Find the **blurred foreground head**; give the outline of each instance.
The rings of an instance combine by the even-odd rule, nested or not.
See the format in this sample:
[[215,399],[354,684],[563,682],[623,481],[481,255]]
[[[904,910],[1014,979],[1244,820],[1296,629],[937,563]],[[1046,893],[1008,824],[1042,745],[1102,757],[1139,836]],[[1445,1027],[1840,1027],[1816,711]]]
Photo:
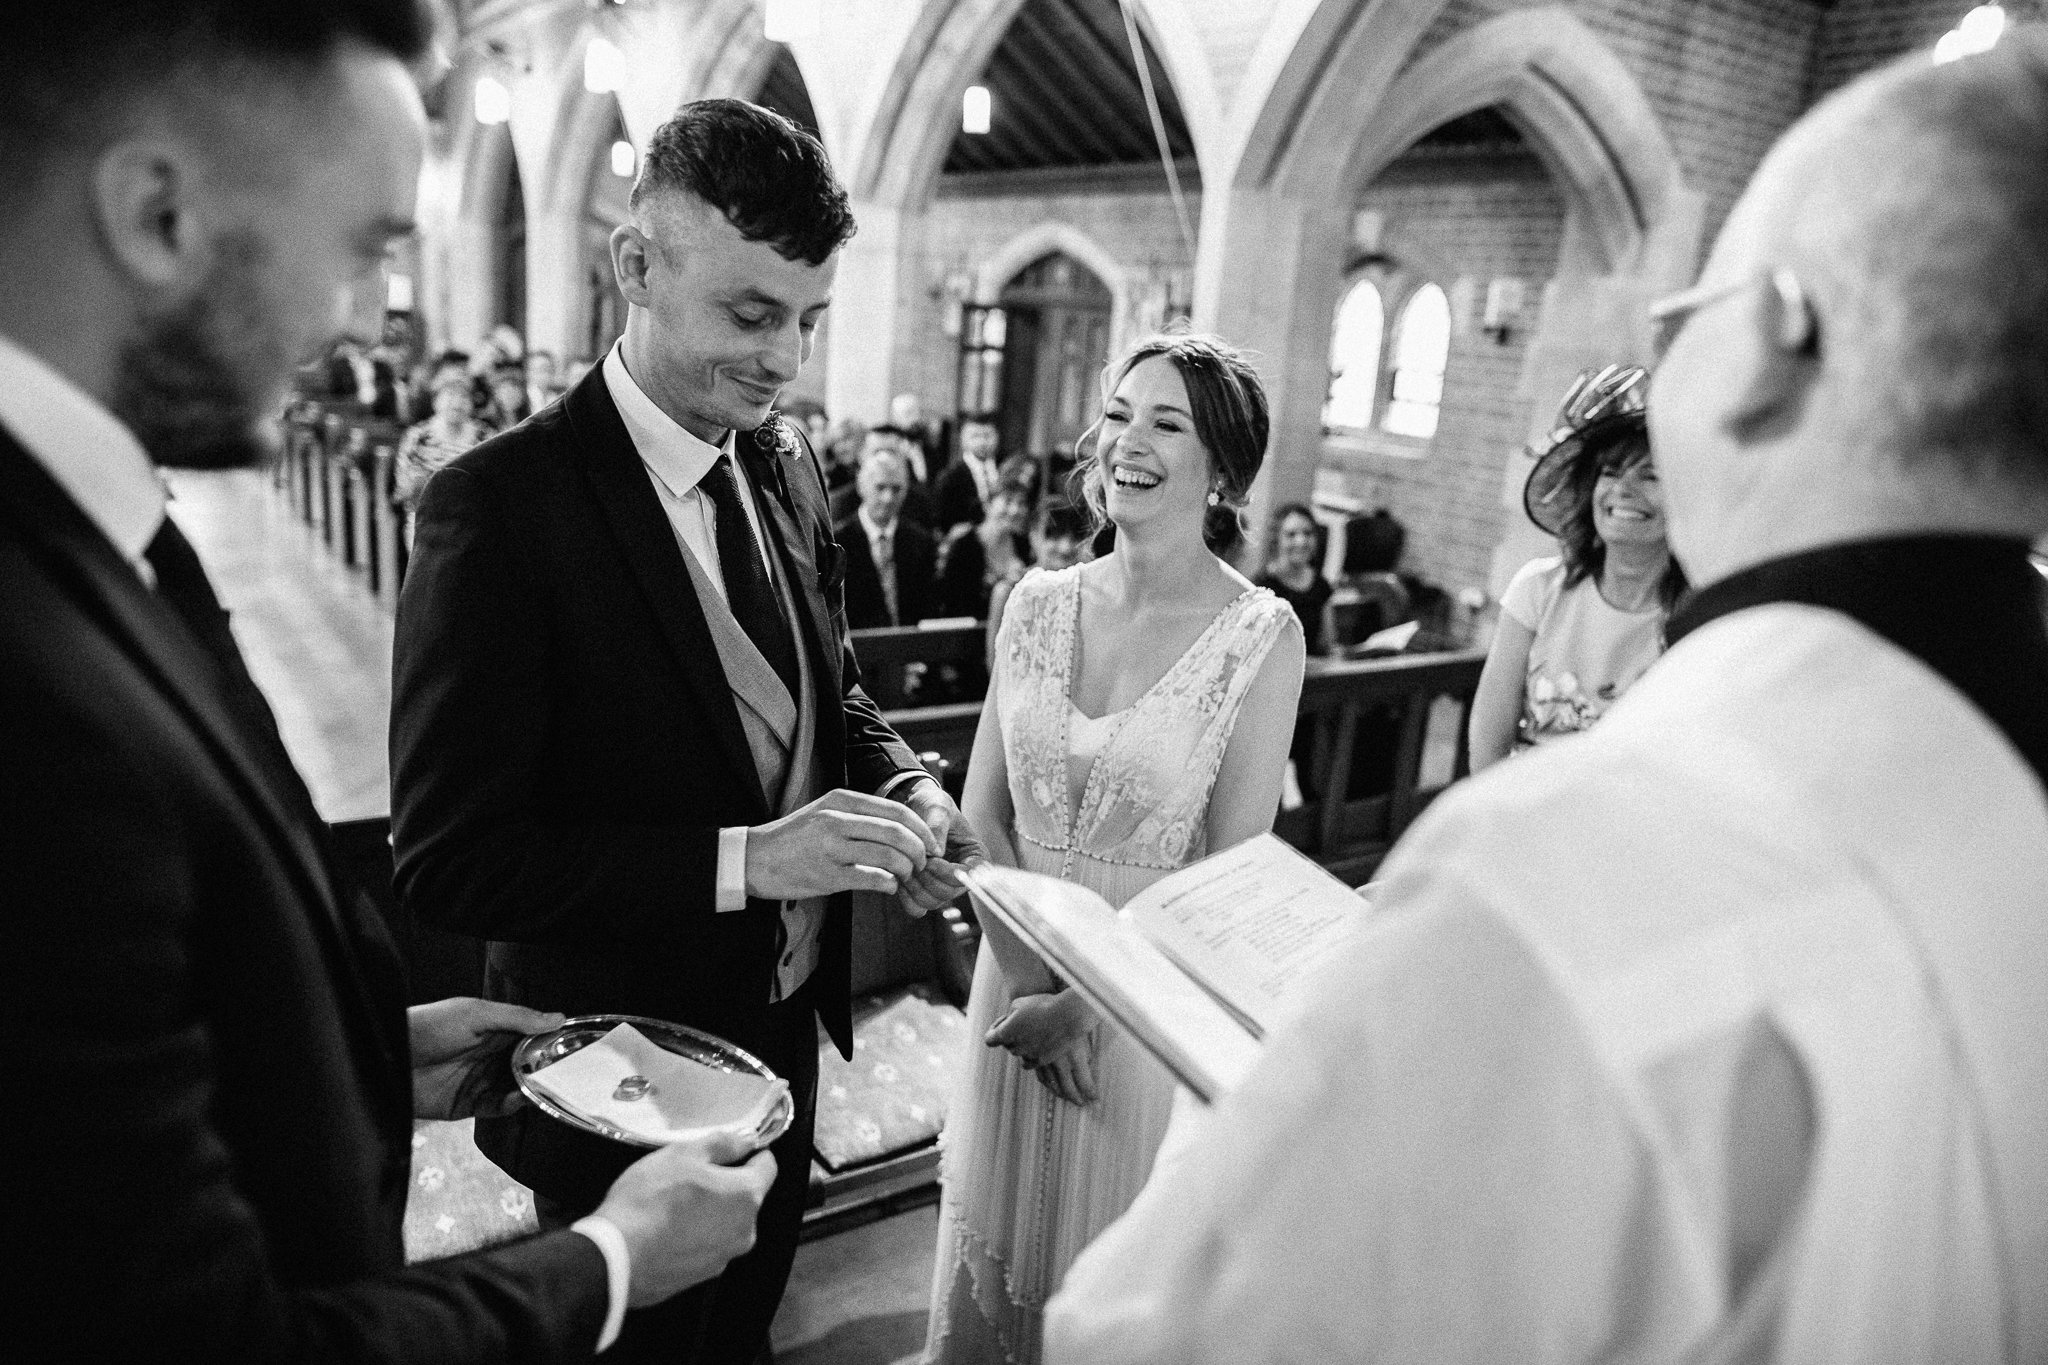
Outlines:
[[216,465],[245,462],[260,452],[257,430],[279,405],[294,364],[315,354],[357,316],[380,316],[382,267],[390,240],[410,231],[426,120],[407,64],[425,51],[430,25],[413,0],[100,0],[88,5],[33,5],[12,16],[0,52],[0,331],[65,374],[127,421],[159,464]]
[[1887,535],[1960,531],[2035,540],[2048,531],[2048,33],[2013,30],[1993,50],[1939,66],[1917,53],[1858,81],[1819,105],[1778,142],[1733,210],[1694,289],[1659,306],[1669,338],[1649,402],[1652,442],[1668,499],[1673,547],[1696,583],[1710,582],[1752,563],[1820,545]]

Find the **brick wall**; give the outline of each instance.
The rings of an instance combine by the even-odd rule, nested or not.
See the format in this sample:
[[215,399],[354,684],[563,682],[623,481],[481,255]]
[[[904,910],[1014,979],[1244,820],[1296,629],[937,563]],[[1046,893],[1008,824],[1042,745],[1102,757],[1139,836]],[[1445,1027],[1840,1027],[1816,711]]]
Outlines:
[[[1689,186],[1707,196],[1705,247],[1769,146],[1804,108],[1823,11],[1807,0],[1578,0],[1565,6],[1602,39],[1629,70],[1656,111]],[[1545,0],[1451,0],[1418,45],[1409,63],[1459,33],[1500,13],[1553,5]]]
[[[1392,454],[1332,441],[1325,446],[1317,489],[1357,498],[1366,509],[1387,506],[1409,529],[1404,568],[1450,589],[1486,585],[1489,559],[1502,533],[1501,463],[1525,436],[1527,403],[1517,393],[1526,345],[1543,285],[1556,269],[1564,222],[1563,198],[1536,158],[1403,157],[1382,174],[1360,199],[1360,208],[1382,214],[1387,255],[1403,266],[1402,243],[1413,243],[1427,253],[1453,306],[1453,333],[1438,432],[1419,454]],[[1530,285],[1524,320],[1502,344],[1478,329],[1476,316],[1488,280],[1505,276],[1522,278]],[[1370,445],[1389,449],[1404,443],[1375,437]]]

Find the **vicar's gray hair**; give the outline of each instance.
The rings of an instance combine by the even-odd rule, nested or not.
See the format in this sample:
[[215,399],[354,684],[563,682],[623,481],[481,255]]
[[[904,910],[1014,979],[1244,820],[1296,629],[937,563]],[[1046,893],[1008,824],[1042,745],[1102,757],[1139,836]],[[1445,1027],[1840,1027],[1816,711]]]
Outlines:
[[1917,53],[1865,79],[1867,102],[1853,122],[1854,136],[1882,175],[1874,179],[1845,167],[1836,173],[1848,229],[1826,246],[1830,272],[1836,276],[1835,354],[1846,359],[1873,408],[1873,433],[1906,464],[1943,459],[1966,477],[2013,483],[2037,495],[2048,494],[2048,27],[2028,26],[2010,31],[1993,50],[1940,65]]

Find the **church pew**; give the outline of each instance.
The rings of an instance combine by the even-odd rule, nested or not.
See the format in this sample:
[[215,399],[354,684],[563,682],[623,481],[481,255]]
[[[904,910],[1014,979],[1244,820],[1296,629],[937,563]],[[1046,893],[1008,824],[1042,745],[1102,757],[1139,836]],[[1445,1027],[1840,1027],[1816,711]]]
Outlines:
[[1299,713],[1314,727],[1309,770],[1299,775],[1306,803],[1276,817],[1275,832],[1350,884],[1367,881],[1396,840],[1442,789],[1469,772],[1465,724],[1486,654],[1477,650],[1341,662],[1312,660],[1303,687]]
[[858,630],[851,632],[851,641],[863,675],[863,684],[870,696],[885,710],[899,709],[917,701],[912,684],[920,677],[925,680],[921,690],[929,694],[932,679],[942,667],[951,666],[978,682],[982,677],[986,635],[982,622],[933,627],[909,626]]

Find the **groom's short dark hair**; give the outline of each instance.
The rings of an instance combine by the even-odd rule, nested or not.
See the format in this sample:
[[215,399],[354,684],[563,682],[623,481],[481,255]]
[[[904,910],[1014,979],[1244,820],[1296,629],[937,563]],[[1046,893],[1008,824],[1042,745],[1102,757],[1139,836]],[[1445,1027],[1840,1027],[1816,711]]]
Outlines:
[[686,190],[719,210],[746,239],[766,242],[785,258],[820,265],[852,235],[856,227],[845,190],[832,171],[821,142],[786,117],[746,101],[726,98],[687,103],[655,132],[629,202],[637,209],[647,196],[667,190]]

